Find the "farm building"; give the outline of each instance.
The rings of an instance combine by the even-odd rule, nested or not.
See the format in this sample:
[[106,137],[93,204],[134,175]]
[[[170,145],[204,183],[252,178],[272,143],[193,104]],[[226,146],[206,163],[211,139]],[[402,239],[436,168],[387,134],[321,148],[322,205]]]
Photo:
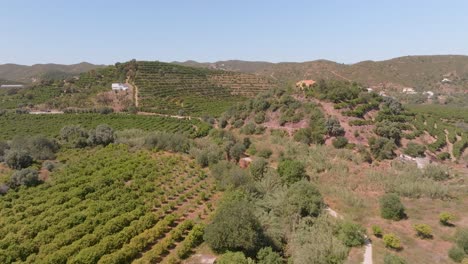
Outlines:
[[417,94],[417,92],[412,88],[404,88],[402,92],[406,94]]
[[127,84],[117,83],[112,83],[112,90],[115,91],[125,91],[129,89],[128,85]]
[[303,89],[303,88],[312,86],[312,85],[316,83],[314,80],[302,80],[296,83],[296,87]]
[[0,88],[24,88],[24,85],[12,84],[3,84],[5,85],[1,85]]

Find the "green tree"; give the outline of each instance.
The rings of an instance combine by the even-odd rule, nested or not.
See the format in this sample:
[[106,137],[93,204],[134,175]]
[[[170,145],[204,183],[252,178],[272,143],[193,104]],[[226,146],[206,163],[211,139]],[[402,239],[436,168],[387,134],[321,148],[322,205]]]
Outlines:
[[456,240],[458,246],[464,250],[467,255],[468,253],[468,228],[464,228],[457,231]]
[[89,134],[88,140],[88,144],[91,145],[103,145],[105,146],[109,144],[114,142],[115,138],[115,135],[113,129],[109,126],[105,124],[102,124],[97,126],[95,130],[91,130]]
[[380,160],[388,159],[392,159],[395,156],[394,151],[396,148],[394,141],[386,138],[381,137],[377,138],[373,137],[369,139],[369,143],[371,152],[375,159]]
[[273,251],[271,247],[266,247],[261,249],[260,249],[257,254],[257,264],[282,264],[283,262],[282,258],[281,257],[278,253]]
[[345,131],[341,126],[340,122],[334,117],[327,119],[325,126],[328,135],[337,137],[338,136],[343,136],[345,133]]
[[295,216],[297,215],[301,217],[310,216],[318,216],[323,206],[323,199],[317,187],[311,183],[306,180],[302,180],[292,184],[289,188],[287,192],[287,198],[285,208],[288,216]]
[[302,162],[295,160],[286,159],[279,162],[278,169],[277,169],[280,176],[283,182],[284,183],[291,184],[300,180],[306,178],[305,166]]
[[87,144],[88,132],[80,126],[78,125],[69,125],[63,127],[60,132],[60,138],[67,146],[75,148],[81,148],[86,146]]
[[28,167],[33,164],[33,159],[29,153],[23,150],[20,150],[15,149],[11,150],[7,150],[5,157],[5,162],[10,168],[17,169],[22,169]]
[[376,225],[374,225],[373,227],[372,225],[372,230],[374,235],[377,237],[381,238],[383,234],[383,231],[381,227]]
[[259,222],[255,216],[252,205],[250,203],[243,201],[232,201],[224,204],[219,208],[214,217],[212,222],[208,224],[205,230],[204,239],[212,249],[217,252],[236,251],[242,251],[251,254],[261,247],[262,241],[262,230]]
[[381,214],[382,218],[387,219],[389,219],[397,221],[403,219],[405,216],[405,208],[403,204],[402,204],[398,195],[391,193],[390,194],[386,194],[381,197],[380,200],[380,206]]
[[263,158],[257,158],[253,160],[254,161],[250,164],[249,168],[251,176],[256,180],[261,180],[266,172],[268,165],[267,161]]
[[410,156],[415,157],[423,157],[425,156],[424,153],[426,149],[426,147],[417,143],[409,142],[406,149],[404,149],[404,153]]
[[332,143],[334,147],[339,149],[342,148],[346,147],[348,143],[348,139],[344,137],[340,136],[336,138],[337,139],[332,140]]
[[461,248],[458,246],[456,245],[451,248],[450,248],[448,252],[448,256],[454,261],[460,263],[465,257],[465,251]]
[[17,171],[11,176],[10,185],[10,186],[15,187],[24,186],[28,186],[28,187],[37,185],[40,183],[38,171],[34,169],[28,168]]
[[252,259],[248,258],[241,252],[234,252],[228,251],[216,259],[216,264],[253,264],[255,263]]
[[236,143],[230,148],[229,153],[230,157],[236,161],[237,162],[238,162],[244,153],[246,149],[243,143],[237,142],[239,143]]
[[343,221],[339,226],[339,230],[338,237],[342,240],[345,245],[349,247],[353,247],[357,246],[364,245],[365,241],[365,229],[361,226],[358,224],[348,221]]

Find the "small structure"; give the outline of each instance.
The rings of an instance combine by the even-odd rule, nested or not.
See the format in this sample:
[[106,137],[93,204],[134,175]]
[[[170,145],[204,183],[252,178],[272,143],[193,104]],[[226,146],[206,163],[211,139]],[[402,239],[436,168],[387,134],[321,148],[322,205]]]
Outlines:
[[297,88],[301,88],[302,89],[310,87],[316,83],[316,81],[312,80],[302,80],[298,82],[297,81],[296,86]]
[[16,84],[3,84],[5,85],[1,85],[0,88],[24,88],[24,85]]
[[441,82],[444,83],[451,83],[452,81],[451,80],[447,78],[443,78]]
[[249,167],[252,161],[253,160],[249,157],[243,157],[245,158],[241,158],[239,161],[239,165],[241,168],[245,168]]
[[400,158],[401,161],[406,162],[412,162],[416,163],[418,169],[423,169],[428,165],[432,162],[431,161],[429,158],[425,157],[424,158],[418,157],[414,158],[408,155],[404,154],[400,154],[399,158]]
[[417,92],[412,88],[403,88],[403,91],[402,92],[406,94],[416,94]]
[[369,87],[370,88],[366,88],[368,93],[372,93],[374,90],[373,89]]
[[434,92],[430,91],[426,91],[422,93],[424,94],[422,95],[426,95],[428,99],[432,99],[434,95]]
[[127,84],[117,83],[112,83],[112,90],[115,91],[126,91],[130,88],[129,87]]

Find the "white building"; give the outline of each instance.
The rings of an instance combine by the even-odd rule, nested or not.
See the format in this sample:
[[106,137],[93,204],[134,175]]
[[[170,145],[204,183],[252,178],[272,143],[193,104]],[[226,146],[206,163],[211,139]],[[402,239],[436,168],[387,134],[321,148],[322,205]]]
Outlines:
[[428,99],[429,99],[433,98],[434,94],[434,92],[430,91],[427,91],[423,92],[423,95],[426,95]]
[[406,94],[416,94],[417,92],[412,88],[403,88],[403,91],[402,92]]
[[443,83],[450,83],[453,81],[449,80],[451,79],[446,78],[442,79],[441,83],[442,82]]
[[12,85],[8,84],[4,84],[6,85],[1,85],[0,88],[24,88],[24,85],[10,84]]
[[127,91],[129,89],[128,85],[120,83],[112,83],[112,90],[115,91]]

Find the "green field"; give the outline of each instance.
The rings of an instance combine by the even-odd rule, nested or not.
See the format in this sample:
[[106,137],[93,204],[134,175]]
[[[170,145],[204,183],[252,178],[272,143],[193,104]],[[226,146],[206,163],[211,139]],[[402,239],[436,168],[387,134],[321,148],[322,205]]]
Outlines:
[[67,125],[80,125],[88,129],[94,128],[100,124],[107,124],[116,130],[120,130],[133,128],[140,129],[147,131],[160,131],[184,133],[194,137],[199,135],[208,129],[208,125],[198,120],[179,119],[167,117],[134,115],[126,114],[111,114],[107,115],[95,114],[57,114],[53,115],[11,114],[6,114],[0,117],[0,139],[10,139],[16,136],[31,136],[40,134],[46,136],[50,136],[54,137],[58,135],[61,128]]
[[193,236],[200,236],[200,231],[195,234],[188,231],[200,229],[194,217],[187,214],[199,211],[202,216],[206,205],[214,191],[212,183],[195,163],[179,155],[152,154],[147,151],[130,152],[126,145],[112,145],[107,147],[90,150],[70,150],[60,154],[58,160],[66,165],[62,169],[58,169],[50,175],[51,180],[34,188],[22,188],[15,192],[10,192],[0,200],[0,263],[128,263],[139,259],[142,263],[161,262],[172,251],[171,258],[183,257],[194,244]]

